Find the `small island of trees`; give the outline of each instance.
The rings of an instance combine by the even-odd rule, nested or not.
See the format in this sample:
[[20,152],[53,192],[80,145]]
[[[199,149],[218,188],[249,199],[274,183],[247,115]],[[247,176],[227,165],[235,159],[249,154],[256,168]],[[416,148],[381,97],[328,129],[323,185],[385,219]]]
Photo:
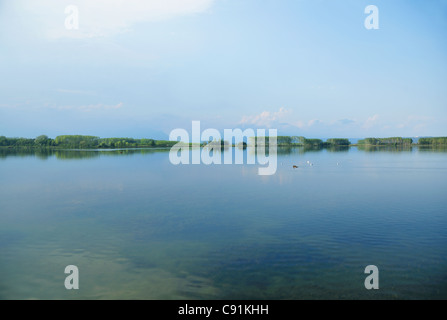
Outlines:
[[434,146],[443,145],[447,145],[447,137],[432,137],[430,138],[420,138],[418,142],[419,145],[428,146]]
[[[351,145],[350,139],[340,138],[333,138],[329,139],[325,142],[320,139],[308,139],[302,136],[277,136],[277,146],[293,146],[316,147],[326,147],[347,146]],[[269,141],[268,137],[251,137],[250,142],[255,145],[268,145]]]
[[383,146],[408,146],[413,144],[413,139],[409,138],[396,137],[392,137],[390,138],[368,138],[361,140],[358,141],[358,145]]
[[413,139],[409,138],[395,137],[390,138],[366,138],[362,140],[359,140],[357,144],[360,146],[370,145],[368,146],[410,146],[414,145],[419,146],[440,146],[447,145],[447,137],[426,137],[418,139],[417,143],[414,143]]

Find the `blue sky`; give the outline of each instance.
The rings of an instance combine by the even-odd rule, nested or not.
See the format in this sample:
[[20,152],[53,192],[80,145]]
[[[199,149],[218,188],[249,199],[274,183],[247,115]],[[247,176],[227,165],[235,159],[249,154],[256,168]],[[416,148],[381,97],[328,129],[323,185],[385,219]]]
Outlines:
[[[321,138],[330,137],[447,136],[447,0],[424,1],[298,0],[50,0],[0,0],[0,135],[34,137],[43,133],[53,137],[63,134],[86,134],[108,137],[114,136],[166,138],[173,128],[191,128],[191,120],[200,120],[203,128],[275,128],[281,134]],[[379,30],[368,30],[364,27],[365,7],[372,4],[379,8]],[[67,16],[64,11],[70,3],[79,8],[79,30],[67,30],[64,23]]]

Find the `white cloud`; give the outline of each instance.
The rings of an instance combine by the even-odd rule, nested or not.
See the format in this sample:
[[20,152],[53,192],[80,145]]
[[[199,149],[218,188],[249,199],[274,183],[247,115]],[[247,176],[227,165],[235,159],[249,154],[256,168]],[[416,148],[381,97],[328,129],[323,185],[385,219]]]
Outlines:
[[377,122],[379,118],[379,116],[380,115],[376,114],[373,116],[368,118],[365,122],[363,126],[363,128],[368,129],[374,126]]
[[321,122],[321,121],[317,119],[313,119],[314,120],[310,120],[308,123],[308,127],[309,127],[320,124]]
[[276,124],[286,117],[291,111],[284,108],[280,108],[279,111],[275,112],[264,111],[261,113],[257,115],[251,116],[243,116],[242,121],[241,119],[240,124],[247,125],[254,125],[262,127],[267,127],[269,128]]
[[[53,39],[66,38],[81,38],[104,37],[122,33],[131,30],[135,24],[142,22],[151,22],[169,19],[179,16],[201,13],[209,9],[215,0],[74,0],[13,0],[11,4],[27,23],[29,27],[42,33],[45,37]],[[65,13],[65,8],[70,5],[75,5],[78,9],[79,15],[79,28],[75,30],[68,30],[65,26],[65,19],[70,15]]]
[[301,129],[305,128],[306,126],[304,122],[300,120],[296,120],[298,121],[291,122],[290,125],[293,126],[294,126]]
[[409,115],[400,123],[396,125],[396,128],[401,129],[409,129],[415,132],[421,131],[426,128],[435,121],[435,118],[426,116],[413,115]]
[[5,109],[12,109],[17,108],[17,105],[15,104],[0,104],[0,109],[4,108]]
[[341,119],[337,121],[338,124],[345,125],[350,125],[355,123],[356,121],[351,119],[345,118],[346,119]]
[[97,94],[93,91],[80,90],[66,89],[58,89],[57,92],[62,93],[78,95],[95,95]]
[[121,102],[115,105],[94,104],[90,105],[74,106],[62,106],[56,107],[56,109],[63,110],[77,110],[89,112],[89,111],[98,110],[115,110],[119,109],[123,107],[123,103]]
[[123,107],[123,103],[121,102],[115,105],[106,105],[100,104],[83,106],[79,107],[79,109],[87,111],[94,110],[99,110],[97,109],[104,110],[114,110],[119,109]]

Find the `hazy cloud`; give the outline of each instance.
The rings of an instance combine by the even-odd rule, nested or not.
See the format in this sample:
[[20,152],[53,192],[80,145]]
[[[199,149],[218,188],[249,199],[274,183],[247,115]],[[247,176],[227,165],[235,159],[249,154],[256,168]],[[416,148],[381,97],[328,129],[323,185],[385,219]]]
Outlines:
[[363,126],[363,128],[368,129],[372,127],[376,124],[378,119],[379,119],[379,115],[377,114],[376,114],[373,116],[368,118],[365,122]]
[[317,119],[313,119],[314,120],[310,120],[308,123],[308,127],[309,127],[320,124],[321,122],[321,121]]
[[[66,38],[83,38],[104,37],[126,32],[132,29],[135,24],[142,22],[151,22],[169,19],[180,16],[204,12],[210,8],[215,0],[75,0],[13,0],[12,4],[21,15],[28,22],[28,26],[43,33],[45,37],[53,39]],[[77,30],[69,30],[65,28],[65,20],[71,13],[65,13],[65,8],[70,5],[75,5],[78,9],[79,26]]]
[[396,125],[396,128],[401,129],[408,129],[418,135],[423,133],[429,126],[431,124],[435,121],[435,118],[426,116],[410,115],[409,115],[401,122]]
[[115,110],[119,109],[123,107],[123,103],[121,102],[115,105],[96,104],[77,106],[62,106],[56,107],[56,109],[63,110],[74,110],[87,111],[85,112],[96,110]]
[[283,120],[291,111],[284,108],[280,108],[279,111],[275,112],[264,111],[257,115],[247,116],[243,116],[239,124],[246,125],[255,125],[261,127],[266,127],[270,128],[274,125],[280,124]]
[[343,125],[348,125],[356,122],[355,120],[347,119],[340,119],[342,120],[338,120],[338,124],[339,123]]
[[62,89],[58,89],[57,92],[62,93],[72,94],[79,95],[94,95],[97,94],[93,91],[80,90]]

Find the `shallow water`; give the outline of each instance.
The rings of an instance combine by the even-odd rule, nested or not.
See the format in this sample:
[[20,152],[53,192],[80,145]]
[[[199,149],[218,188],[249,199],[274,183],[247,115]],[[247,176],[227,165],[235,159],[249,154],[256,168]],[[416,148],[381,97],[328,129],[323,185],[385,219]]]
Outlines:
[[[306,150],[295,148],[278,150],[278,170],[273,176],[258,176],[258,165],[171,165],[167,150],[89,151],[34,151],[0,150],[0,299],[447,299],[447,151],[442,149],[359,149],[352,147],[344,150]],[[380,272],[380,290],[365,290],[366,265],[376,265]],[[66,265],[77,265],[80,275],[80,290],[65,290]]]

